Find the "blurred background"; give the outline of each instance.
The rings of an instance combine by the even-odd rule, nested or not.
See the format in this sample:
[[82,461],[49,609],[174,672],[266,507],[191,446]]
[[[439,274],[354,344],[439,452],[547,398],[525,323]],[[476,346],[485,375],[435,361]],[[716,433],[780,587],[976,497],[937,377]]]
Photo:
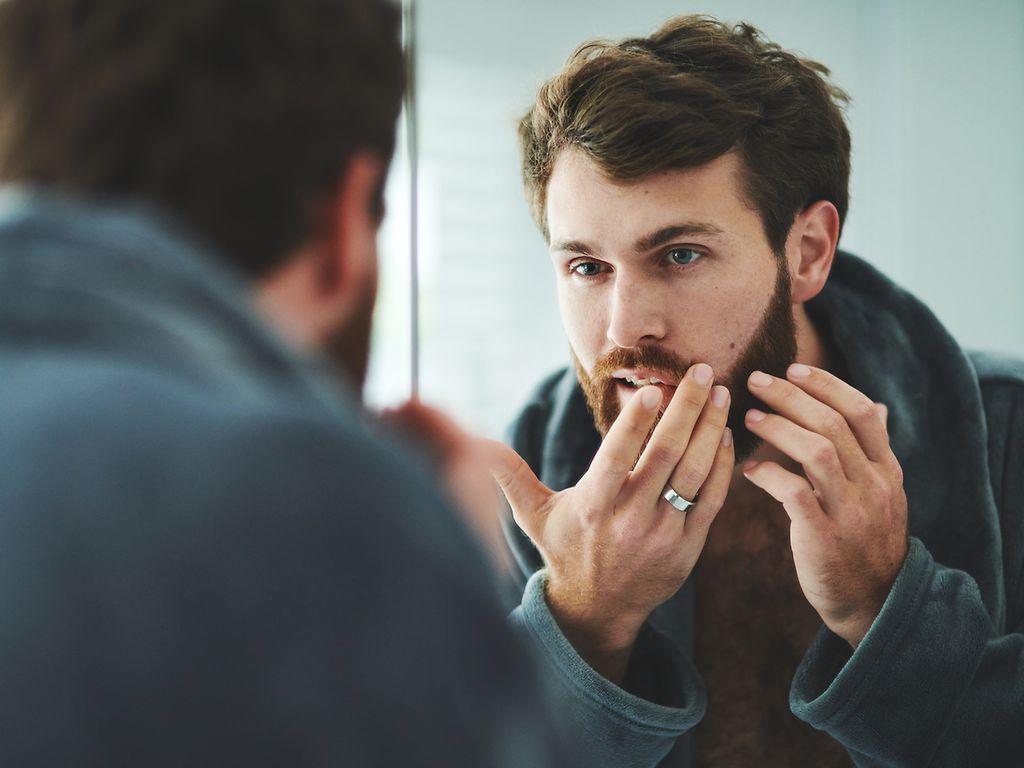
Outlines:
[[[1024,0],[785,0],[724,0],[695,6],[666,0],[420,0],[416,12],[418,103],[421,398],[452,412],[465,427],[499,437],[541,376],[569,362],[546,246],[530,218],[520,185],[516,127],[542,81],[558,70],[575,47],[588,38],[644,35],[672,15],[695,12],[755,24],[774,42],[824,63],[853,100],[847,114],[853,140],[851,207],[841,246],[868,260],[927,303],[964,346],[1024,355],[1024,42]],[[410,396],[409,168],[405,153],[399,152],[388,184],[388,216],[381,240],[381,287],[366,397],[372,406],[393,404]]]

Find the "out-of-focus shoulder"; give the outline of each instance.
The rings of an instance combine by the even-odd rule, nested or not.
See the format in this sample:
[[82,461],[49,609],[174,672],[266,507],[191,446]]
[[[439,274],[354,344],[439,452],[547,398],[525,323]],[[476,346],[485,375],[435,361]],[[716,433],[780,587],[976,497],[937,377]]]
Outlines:
[[1024,392],[1024,359],[1001,353],[973,350],[967,353],[977,373],[980,386],[984,389],[993,385],[1008,385],[1019,392]]

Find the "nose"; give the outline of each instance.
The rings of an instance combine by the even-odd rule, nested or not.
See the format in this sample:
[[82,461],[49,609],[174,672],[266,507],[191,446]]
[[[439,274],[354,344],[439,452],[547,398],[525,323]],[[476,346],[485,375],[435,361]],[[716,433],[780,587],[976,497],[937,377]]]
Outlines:
[[658,292],[635,281],[625,279],[621,271],[617,278],[612,298],[611,313],[606,338],[618,347],[629,348],[663,340],[668,330],[666,314],[670,309],[668,302],[658,295]]

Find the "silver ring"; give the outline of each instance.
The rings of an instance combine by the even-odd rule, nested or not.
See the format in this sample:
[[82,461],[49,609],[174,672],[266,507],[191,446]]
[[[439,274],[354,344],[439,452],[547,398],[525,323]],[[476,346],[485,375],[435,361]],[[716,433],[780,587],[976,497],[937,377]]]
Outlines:
[[677,493],[670,485],[666,485],[662,495],[664,499],[676,509],[684,513],[692,506],[696,503],[696,499],[693,501],[687,500]]

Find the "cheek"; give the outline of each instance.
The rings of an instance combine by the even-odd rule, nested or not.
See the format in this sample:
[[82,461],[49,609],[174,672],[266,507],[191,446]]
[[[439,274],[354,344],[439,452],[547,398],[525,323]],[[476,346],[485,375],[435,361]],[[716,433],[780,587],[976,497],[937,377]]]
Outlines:
[[734,364],[746,349],[760,324],[763,313],[768,304],[768,298],[743,291],[710,290],[703,293],[699,301],[699,309],[677,317],[678,337],[687,351],[686,358],[695,362],[705,362],[712,366],[716,373],[730,371]]
[[557,292],[561,319],[567,337],[574,352],[584,366],[590,370],[600,354],[605,351],[606,323],[605,303],[600,291],[591,289],[586,291],[576,290],[564,284],[559,284]]

